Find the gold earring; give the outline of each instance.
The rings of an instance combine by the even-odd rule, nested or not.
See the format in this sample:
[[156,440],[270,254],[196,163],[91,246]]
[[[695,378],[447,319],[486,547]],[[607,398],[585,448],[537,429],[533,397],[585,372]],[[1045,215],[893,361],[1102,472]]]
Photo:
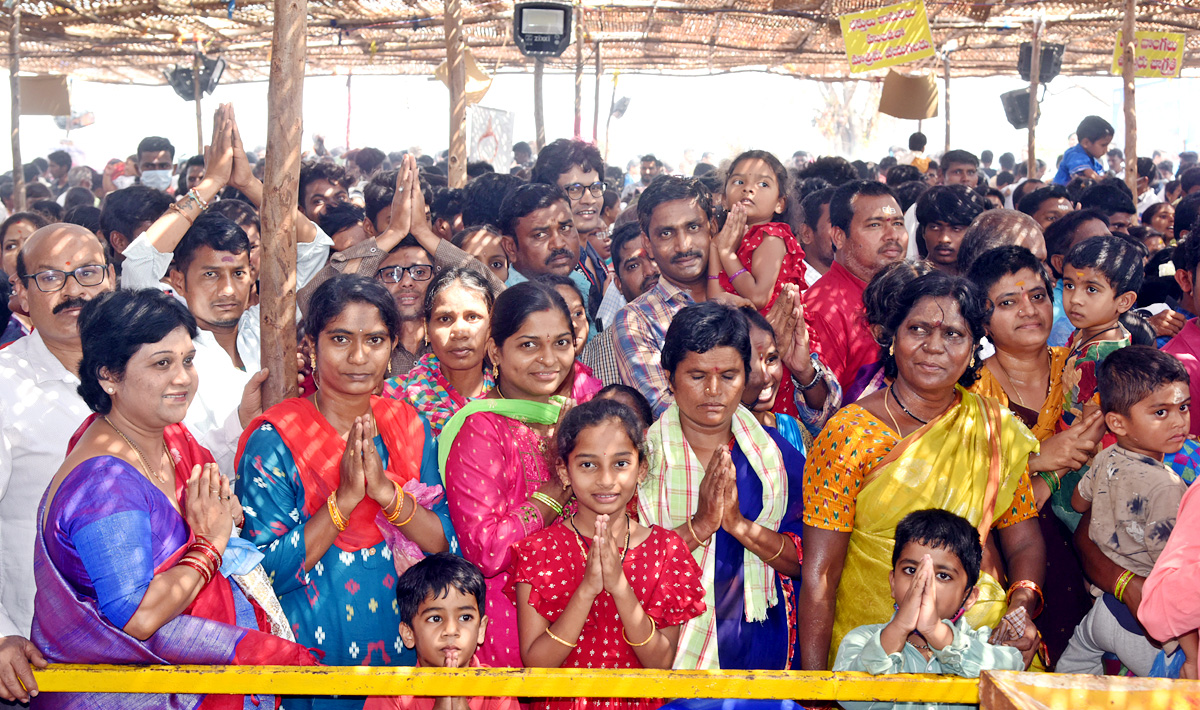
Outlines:
[[392,364],[390,360],[389,359],[387,366],[387,374],[390,376],[392,373]]
[[894,340],[893,343],[889,345],[889,356],[894,357]]
[[310,356],[310,361],[311,369],[315,372],[317,368],[317,363],[315,353]]

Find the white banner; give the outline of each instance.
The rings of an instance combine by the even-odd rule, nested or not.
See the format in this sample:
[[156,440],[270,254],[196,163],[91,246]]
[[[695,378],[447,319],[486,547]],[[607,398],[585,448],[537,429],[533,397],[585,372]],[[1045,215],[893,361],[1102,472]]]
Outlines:
[[514,113],[470,104],[467,108],[467,142],[468,158],[469,162],[484,161],[490,163],[498,173],[507,173],[514,162],[512,149],[514,117]]

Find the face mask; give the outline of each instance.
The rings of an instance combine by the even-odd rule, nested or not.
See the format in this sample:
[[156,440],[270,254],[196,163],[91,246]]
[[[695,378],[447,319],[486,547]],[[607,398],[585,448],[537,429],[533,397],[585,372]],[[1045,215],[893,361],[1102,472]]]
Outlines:
[[135,176],[123,175],[113,179],[113,183],[117,189],[124,189],[135,184]]
[[170,187],[172,180],[172,172],[169,170],[146,170],[141,175],[141,184],[160,191],[165,191]]

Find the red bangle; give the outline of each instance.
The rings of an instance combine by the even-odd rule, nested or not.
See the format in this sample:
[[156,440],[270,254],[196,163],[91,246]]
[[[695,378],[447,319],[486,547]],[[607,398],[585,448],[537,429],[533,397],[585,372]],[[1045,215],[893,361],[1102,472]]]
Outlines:
[[1019,589],[1028,589],[1034,592],[1037,597],[1037,608],[1032,612],[1031,616],[1035,618],[1040,615],[1044,608],[1044,596],[1039,586],[1035,583],[1029,580],[1019,580],[1011,585],[1006,596],[1006,603],[1011,604],[1012,597],[1015,591]]
[[209,560],[215,569],[219,569],[224,558],[214,545],[202,537],[197,536],[195,541],[189,545],[188,552],[195,552],[201,554]]
[[178,564],[191,568],[198,572],[201,577],[203,584],[206,585],[211,581],[213,573],[206,565],[194,558],[185,557],[180,560]]

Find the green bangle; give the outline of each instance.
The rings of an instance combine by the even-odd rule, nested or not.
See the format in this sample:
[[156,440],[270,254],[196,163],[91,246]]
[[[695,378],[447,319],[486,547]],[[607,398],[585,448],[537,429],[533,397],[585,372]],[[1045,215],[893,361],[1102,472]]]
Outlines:
[[531,496],[531,500],[543,503],[557,515],[561,515],[564,507],[554,499],[547,495],[539,491],[535,491]]
[[1037,475],[1039,475],[1051,490],[1051,495],[1056,494],[1061,486],[1060,480],[1056,477],[1052,478],[1049,472],[1037,472]]

